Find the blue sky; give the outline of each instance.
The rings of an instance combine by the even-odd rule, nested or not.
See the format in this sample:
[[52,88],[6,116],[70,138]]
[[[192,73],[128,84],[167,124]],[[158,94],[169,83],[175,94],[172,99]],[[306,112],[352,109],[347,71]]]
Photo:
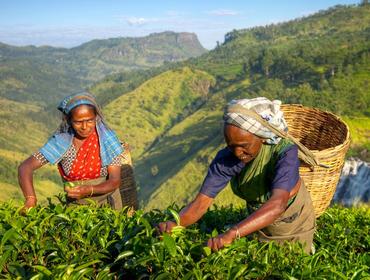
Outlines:
[[286,0],[252,1],[244,0],[233,1],[205,0],[161,1],[96,0],[0,0],[0,42],[15,45],[46,45],[68,47],[72,47],[93,39],[100,39],[116,37],[133,37],[144,36],[154,32],[171,31],[196,33],[202,45],[209,49],[213,48],[217,41],[223,42],[224,36],[228,31],[290,20],[299,17],[305,16],[338,4],[358,4],[360,0],[355,1],[347,0],[322,0],[300,1]]

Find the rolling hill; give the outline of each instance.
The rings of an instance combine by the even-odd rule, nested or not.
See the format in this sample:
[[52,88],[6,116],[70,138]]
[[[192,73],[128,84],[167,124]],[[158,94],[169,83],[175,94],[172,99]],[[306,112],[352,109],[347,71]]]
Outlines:
[[[311,16],[281,24],[238,31],[227,34],[224,44],[212,51],[197,58],[179,64],[196,69],[200,69],[214,77],[216,82],[210,89],[209,98],[200,108],[181,122],[174,125],[157,141],[152,140],[149,148],[139,156],[135,155],[136,174],[140,187],[140,198],[145,209],[162,208],[173,202],[184,204],[194,197],[203,181],[208,165],[217,151],[223,144],[220,124],[224,105],[232,99],[265,96],[272,99],[280,99],[286,103],[298,103],[331,111],[346,118],[350,124],[358,150],[367,150],[369,146],[368,128],[363,128],[370,116],[369,61],[370,10],[368,6],[338,6]],[[218,198],[218,204],[227,204],[231,202],[230,190],[226,189]],[[360,155],[353,150],[351,154]],[[331,28],[326,28],[329,23]]]
[[200,55],[206,51],[199,42],[195,34],[189,33],[161,32],[138,38],[116,38],[101,40],[94,40],[70,49],[63,48],[26,46],[21,48],[0,43],[0,97],[23,102],[31,102],[45,105],[56,104],[61,97],[83,89],[109,74],[125,70],[144,69],[159,66],[166,62],[172,62],[184,60],[191,57]]
[[[109,123],[118,133],[119,137],[131,144],[136,176],[140,190],[141,205],[147,209],[164,208],[174,202],[182,206],[194,197],[204,178],[208,165],[219,148],[223,146],[221,127],[222,114],[225,104],[233,99],[263,96],[273,99],[280,99],[285,103],[298,103],[331,111],[345,118],[349,122],[356,148],[351,150],[351,154],[358,156],[369,148],[369,130],[367,124],[370,118],[370,92],[369,88],[370,72],[370,9],[368,5],[353,5],[351,6],[337,6],[310,16],[278,24],[233,31],[225,35],[225,42],[212,51],[203,54],[199,57],[176,63],[167,63],[157,68],[127,71],[108,76],[90,88],[104,104],[103,110]],[[242,203],[232,196],[228,188],[217,199],[217,204]]]
[[[39,148],[56,128],[59,120],[55,108],[61,97],[84,88],[92,84],[106,75],[123,70],[128,71],[132,69],[149,69],[149,68],[199,55],[206,51],[200,44],[195,34],[187,33],[163,32],[139,38],[115,38],[103,40],[94,40],[72,49],[48,47],[36,47],[32,46],[16,47],[0,43],[0,122],[2,129],[0,133],[0,186],[3,191],[1,197],[5,199],[22,197],[17,181],[17,165]],[[35,182],[37,192],[42,200],[56,194],[61,191],[60,182],[56,169],[50,166],[36,172]]]
[[[45,125],[45,119],[50,119],[49,115],[42,107],[35,105],[21,103],[0,98],[0,125],[2,129],[0,136],[0,187],[2,191],[0,196],[3,201],[11,198],[20,199],[23,197],[18,185],[17,174],[17,168],[20,163],[39,148],[47,138],[52,128]],[[48,166],[39,170],[34,178],[36,189],[40,199],[43,200],[56,194],[62,190],[61,185],[61,180],[56,169],[51,166]]]

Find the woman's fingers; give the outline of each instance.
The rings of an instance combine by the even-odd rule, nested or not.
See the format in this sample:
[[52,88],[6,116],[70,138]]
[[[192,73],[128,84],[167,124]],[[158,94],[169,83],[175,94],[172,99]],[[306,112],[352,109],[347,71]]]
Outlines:
[[221,237],[213,237],[215,238],[210,238],[207,243],[207,246],[214,251],[218,251],[220,249],[224,247],[224,245],[223,241]]
[[36,197],[31,197],[33,198],[27,198],[20,212],[21,215],[25,215],[29,209],[35,207],[37,204]]
[[160,233],[165,233],[163,232],[170,233],[171,233],[173,227],[176,226],[176,223],[172,221],[166,221],[168,222],[163,222],[159,223],[157,227]]
[[159,232],[160,233],[161,233],[165,232],[166,228],[166,222],[162,222],[158,224],[157,228]]
[[73,188],[65,187],[65,191],[67,192],[67,196],[71,198],[78,199],[84,197],[85,197],[89,194],[88,190],[88,186],[77,186]]
[[216,244],[215,245],[215,241],[214,239],[216,238],[210,238],[207,243],[207,246],[211,249],[213,250],[211,251],[217,251]]

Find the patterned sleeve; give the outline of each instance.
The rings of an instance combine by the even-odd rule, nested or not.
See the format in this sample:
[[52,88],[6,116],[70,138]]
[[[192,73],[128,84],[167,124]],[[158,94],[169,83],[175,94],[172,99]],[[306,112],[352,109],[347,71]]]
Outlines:
[[128,144],[124,142],[121,144],[124,150],[122,154],[113,159],[110,165],[115,166],[120,166],[124,164],[126,164],[130,161],[129,157],[129,153],[128,152],[130,149]]
[[32,154],[32,156],[38,160],[41,164],[42,165],[44,165],[48,163],[48,161],[40,151],[38,151]]
[[122,164],[122,154],[114,158],[110,164],[108,165],[113,166],[121,166]]

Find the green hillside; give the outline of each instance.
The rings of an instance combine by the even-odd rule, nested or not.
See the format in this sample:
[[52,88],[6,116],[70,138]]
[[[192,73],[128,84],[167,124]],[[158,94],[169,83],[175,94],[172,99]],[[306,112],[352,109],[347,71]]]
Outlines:
[[[184,204],[193,198],[199,189],[207,170],[207,166],[223,143],[221,128],[222,111],[226,103],[232,99],[265,96],[272,99],[280,99],[286,103],[298,103],[331,111],[343,117],[348,122],[352,136],[352,148],[349,155],[359,156],[365,160],[369,158],[369,134],[370,98],[369,82],[370,78],[369,40],[370,32],[370,9],[366,6],[358,6],[346,7],[340,6],[309,17],[281,24],[232,32],[226,35],[225,43],[221,46],[197,59],[192,59],[183,64],[209,72],[217,81],[210,91],[210,97],[199,110],[170,129],[147,151],[136,159],[136,174],[140,187],[140,199],[145,209],[162,208],[173,202]],[[227,187],[217,199],[217,204],[240,203]],[[331,26],[328,31],[327,24]]]
[[[94,40],[72,49],[27,46],[23,47],[15,47],[0,43],[0,122],[2,129],[0,133],[0,186],[3,191],[0,196],[0,200],[4,201],[10,198],[22,198],[17,179],[17,166],[33,152],[40,148],[57,126],[59,122],[56,111],[56,106],[62,96],[82,89],[108,74],[124,70],[137,69],[148,69],[155,66],[184,59],[204,53],[205,49],[200,44],[195,34],[187,33],[163,32],[140,38],[118,38],[102,40]],[[50,167],[37,170],[35,178],[36,191],[41,202],[47,198],[57,194],[61,191],[60,180],[55,167]],[[186,104],[179,109],[191,110],[195,106],[198,98],[189,96],[185,101],[196,102],[191,105]],[[188,86],[197,86],[197,82],[189,76]],[[98,99],[102,104],[109,103],[105,99],[97,94]],[[184,112],[172,114],[173,120],[182,116]],[[191,91],[183,90],[183,95]],[[129,84],[135,82],[131,78]],[[140,84],[136,82],[135,87]]]
[[[155,144],[170,127],[184,119],[202,105],[208,98],[208,89],[214,81],[210,75],[200,71],[193,71],[188,68],[166,72],[143,84],[133,92],[126,94],[107,105],[103,110],[108,121],[122,139],[130,144],[133,156],[138,157],[145,149],[149,149],[151,144]],[[40,106],[30,105],[4,99],[0,99],[0,112],[2,126],[6,128],[0,138],[4,150],[0,150],[0,167],[2,171],[0,181],[4,183],[2,187],[7,190],[0,196],[3,201],[10,197],[20,198],[20,193],[17,181],[17,166],[33,152],[40,148],[55,128],[58,121],[49,117],[50,112],[44,112]],[[37,193],[43,201],[44,195],[40,191],[45,185],[44,180],[51,179],[53,183],[46,194],[52,196],[58,194],[61,188],[56,188],[56,183],[61,184],[55,167],[50,166],[50,168],[42,168],[36,172],[35,184]],[[44,119],[48,119],[50,127],[45,127]],[[13,189],[17,191],[11,195]]]
[[114,70],[131,69],[129,70],[147,68],[161,65],[165,62],[174,62],[183,60],[190,57],[195,57],[200,55],[206,51],[199,42],[196,35],[192,33],[161,32],[163,33],[154,33],[142,38],[116,38],[100,40],[94,40],[70,50],[77,59],[82,61],[82,67],[88,70],[88,80],[95,80],[112,73],[112,66]]
[[343,117],[344,121],[346,122],[349,127],[351,135],[352,147],[349,152],[349,156],[357,156],[361,157],[364,161],[370,162],[370,117]]
[[[19,199],[23,197],[22,193],[18,185],[17,176],[17,166],[32,153],[42,146],[43,142],[47,140],[52,128],[45,126],[45,119],[50,119],[50,116],[40,106],[26,104],[8,100],[0,99],[0,124],[2,131],[0,138],[0,186],[1,190],[0,201],[4,201],[10,198]],[[61,181],[55,167],[47,166],[36,172],[35,181],[36,191],[41,201],[58,193],[62,190],[61,185]]]
[[[194,196],[200,186],[207,171],[207,167],[219,148],[223,146],[222,129],[222,111],[225,101],[224,97],[220,95],[215,95],[199,110],[180,123],[171,128],[153,148],[140,157],[136,165],[136,175],[141,187],[141,196],[147,208],[158,207],[160,203],[175,201],[182,204],[188,202],[189,198]],[[154,168],[157,172],[153,173]],[[229,199],[226,203],[230,203]]]
[[155,145],[166,131],[175,124],[186,118],[201,106],[208,99],[208,90],[214,81],[212,77],[204,72],[194,71],[188,68],[184,68],[178,70],[165,72],[144,83],[132,92],[123,95],[110,103],[104,107],[104,114],[111,125],[122,139],[131,144],[133,157],[138,157],[146,150],[150,150],[152,145]]
[[[173,202],[182,205],[192,199],[199,189],[207,170],[208,165],[216,153],[223,145],[221,129],[222,112],[226,103],[233,99],[265,96],[271,99],[280,99],[285,103],[298,103],[331,111],[342,117],[348,122],[352,135],[353,145],[349,154],[369,160],[369,148],[370,92],[369,88],[370,72],[370,7],[366,6],[338,6],[311,16],[275,25],[233,31],[225,35],[225,42],[213,50],[199,57],[176,63],[167,63],[161,67],[144,70],[127,71],[108,76],[90,88],[104,105],[103,110],[109,123],[117,132],[121,138],[129,143],[132,149],[136,177],[139,185],[141,205],[147,209],[164,208]],[[238,204],[243,203],[235,198],[227,188],[217,199],[217,204],[226,205],[232,202]],[[93,43],[82,48],[86,50],[95,47]]]
[[101,40],[94,40],[77,47],[69,49],[63,48],[26,46],[22,47],[16,47],[0,43],[0,97],[4,97],[12,100],[34,102],[45,105],[54,104],[62,97],[76,91],[80,91],[98,80],[109,74],[125,70],[144,69],[161,65],[165,62],[174,62],[200,55],[206,51],[200,44],[195,34],[187,33],[164,32],[138,38],[116,38]]

